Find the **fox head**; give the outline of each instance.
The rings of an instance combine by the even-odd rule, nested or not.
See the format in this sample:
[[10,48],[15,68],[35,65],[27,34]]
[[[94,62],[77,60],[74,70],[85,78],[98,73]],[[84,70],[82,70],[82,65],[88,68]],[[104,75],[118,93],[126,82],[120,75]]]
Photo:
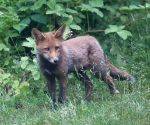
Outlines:
[[43,33],[38,30],[35,28],[32,29],[32,35],[34,38],[36,45],[37,50],[37,54],[40,54],[51,63],[55,63],[54,64],[58,62],[59,60],[60,52],[63,39],[63,34],[65,30],[66,25],[65,24],[61,26],[57,31],[55,30],[51,32]]

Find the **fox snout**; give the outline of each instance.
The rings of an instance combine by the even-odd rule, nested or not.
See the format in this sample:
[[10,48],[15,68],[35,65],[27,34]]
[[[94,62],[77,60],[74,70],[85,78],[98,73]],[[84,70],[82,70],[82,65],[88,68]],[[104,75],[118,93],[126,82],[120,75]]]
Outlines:
[[58,62],[59,61],[58,57],[54,58],[52,58],[48,57],[47,59],[50,63],[54,63],[54,64]]
[[57,63],[59,60],[60,59],[56,58],[52,60],[54,61],[52,62]]

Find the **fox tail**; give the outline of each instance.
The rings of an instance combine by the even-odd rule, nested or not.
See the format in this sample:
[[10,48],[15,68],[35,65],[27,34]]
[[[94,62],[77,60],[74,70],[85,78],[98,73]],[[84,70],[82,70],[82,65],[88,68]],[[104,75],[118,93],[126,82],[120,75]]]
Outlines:
[[128,80],[131,84],[135,82],[135,78],[131,75],[126,72],[119,69],[113,65],[106,59],[106,62],[110,71],[110,76],[117,79],[122,80]]

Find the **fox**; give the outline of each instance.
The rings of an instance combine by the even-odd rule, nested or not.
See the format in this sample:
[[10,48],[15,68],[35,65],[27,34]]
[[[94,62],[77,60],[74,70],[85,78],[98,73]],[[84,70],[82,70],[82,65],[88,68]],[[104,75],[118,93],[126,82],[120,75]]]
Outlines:
[[84,84],[85,88],[86,97],[84,98],[88,101],[90,100],[92,91],[93,85],[90,79],[86,73],[86,70],[90,70],[95,78],[99,78],[107,84],[111,94],[116,94],[120,92],[115,88],[115,84],[114,83],[113,78],[120,80],[127,80],[131,83],[135,82],[135,78],[127,72],[123,71],[116,67],[112,64],[110,62],[105,56],[100,44],[95,37],[88,35],[84,36],[80,36],[66,40],[63,40],[63,34],[65,30],[66,26],[64,23],[58,30],[56,30],[49,32],[42,32],[35,28],[32,29],[31,33],[35,42],[36,46],[36,52],[38,65],[41,72],[45,77],[47,82],[48,90],[49,95],[53,102],[54,103],[56,103],[56,83],[55,81],[57,78],[59,85],[58,103],[63,103],[66,98],[67,93],[68,75],[70,73],[72,73]]

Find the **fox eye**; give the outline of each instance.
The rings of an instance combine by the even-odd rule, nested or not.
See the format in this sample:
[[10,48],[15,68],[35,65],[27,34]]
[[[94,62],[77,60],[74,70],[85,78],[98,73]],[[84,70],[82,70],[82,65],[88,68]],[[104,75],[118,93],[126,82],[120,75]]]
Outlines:
[[55,50],[58,50],[59,48],[59,46],[57,46],[56,45]]
[[44,48],[44,50],[49,51],[51,49],[49,48]]

